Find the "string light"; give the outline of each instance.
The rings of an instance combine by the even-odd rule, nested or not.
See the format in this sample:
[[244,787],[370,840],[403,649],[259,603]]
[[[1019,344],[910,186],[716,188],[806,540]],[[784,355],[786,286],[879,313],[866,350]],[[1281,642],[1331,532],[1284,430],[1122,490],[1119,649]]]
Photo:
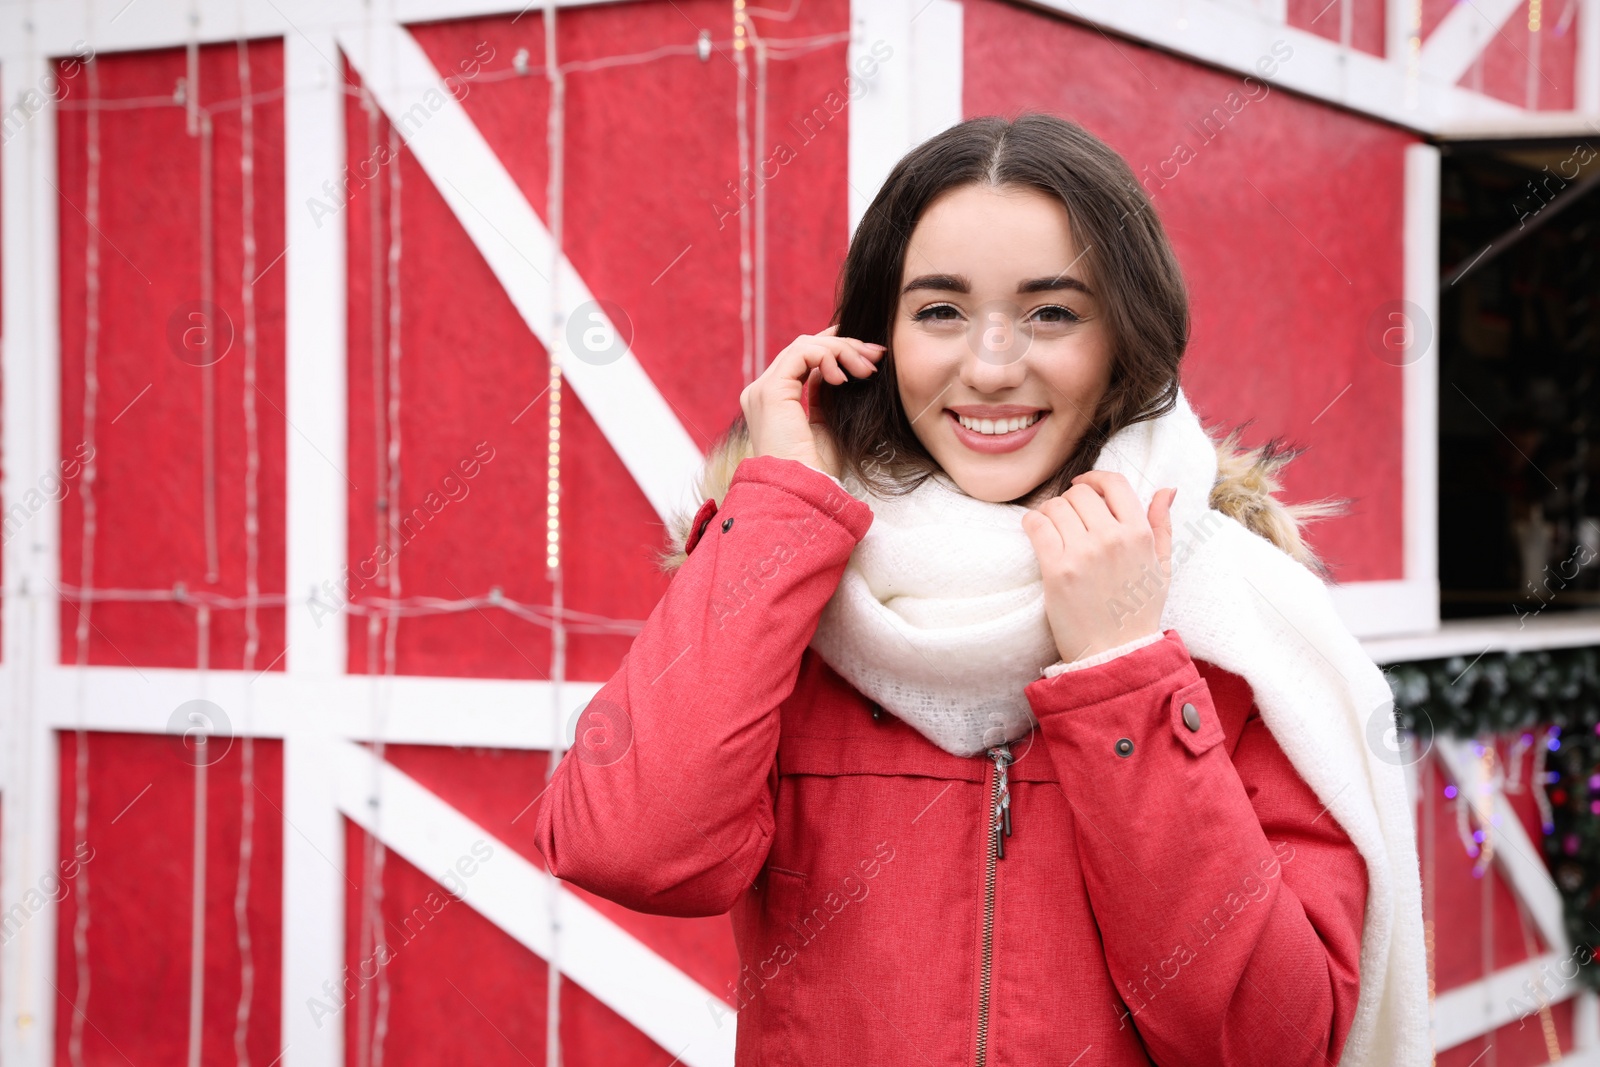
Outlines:
[[[188,1067],[200,1067],[203,1048],[203,1026],[208,850],[208,798],[209,732],[201,732],[193,757],[192,780],[194,807],[192,834],[190,977],[187,1058]],[[197,612],[197,674],[203,693],[209,662],[210,628],[210,610],[202,605]]]
[[[754,373],[758,376],[766,366],[766,211],[767,204],[766,182],[758,170],[758,180],[754,195],[754,257],[752,287],[754,295],[753,342],[755,357]],[[750,24],[750,32],[756,63],[756,95],[753,168],[760,168],[766,156],[767,66],[768,55],[765,43]],[[745,0],[734,0],[741,8]]]
[[216,343],[216,310],[214,284],[214,142],[212,118],[209,110],[201,111],[198,104],[198,81],[191,87],[186,86],[185,98],[198,134],[200,150],[200,283],[201,313],[204,317],[206,358],[200,369],[201,388],[203,531],[206,558],[205,580],[212,584],[219,580],[220,568],[217,528],[217,491],[215,429],[215,363],[211,346]]
[[1525,57],[1525,108],[1530,111],[1538,109],[1540,92],[1540,70],[1542,37],[1540,32],[1542,23],[1542,7],[1541,0],[1529,0],[1528,25],[1528,51]]
[[565,74],[558,65],[555,4],[546,2],[543,11],[545,50],[545,69],[549,98],[546,126],[549,164],[547,179],[547,210],[551,241],[550,285],[551,341],[548,353],[547,472],[546,495],[546,572],[553,585],[560,587],[561,556],[560,425],[563,380],[562,363],[565,353],[565,320],[561,310],[559,282],[564,240],[564,146]]
[[738,213],[740,281],[740,315],[742,342],[742,369],[744,385],[753,382],[757,376],[755,335],[753,317],[754,285],[751,212],[744,210],[752,194],[751,140],[749,129],[747,90],[749,82],[749,64],[745,53],[747,18],[744,8],[744,0],[733,0],[734,61],[737,74],[735,106],[737,147],[739,162],[736,198],[740,206]]
[[[388,125],[389,228],[388,267],[387,273],[389,380],[388,384],[389,466],[388,500],[396,503],[401,497],[402,476],[401,365],[401,333],[402,179],[399,133],[392,123]],[[387,926],[382,915],[387,848],[380,832],[368,835],[373,858],[371,883],[373,906],[372,950],[388,952]],[[385,758],[390,687],[383,686],[374,692],[375,721],[373,725],[374,750],[372,795],[377,803],[378,830],[384,816],[380,770]],[[381,1067],[386,1043],[391,995],[388,967],[381,967],[377,979],[377,1006],[369,1065]],[[401,592],[400,552],[401,544],[400,507],[388,508],[390,591],[397,597]],[[397,670],[398,614],[391,610],[387,615],[382,677],[393,678]]]
[[[261,465],[258,412],[256,407],[258,340],[254,284],[257,273],[254,180],[254,114],[249,43],[241,38],[236,43],[240,101],[241,263],[241,309],[243,341],[243,416],[246,444],[245,504],[246,602],[244,607],[245,641],[242,668],[247,674],[254,671],[261,638],[256,599],[259,595],[259,473]],[[241,791],[239,860],[234,897],[234,915],[240,963],[240,993],[235,1012],[234,1049],[238,1067],[250,1067],[248,1043],[255,973],[249,925],[249,899],[255,816],[255,761],[253,727],[253,691],[246,687],[241,746]]]
[[[1557,1063],[1563,1059],[1559,1037],[1550,1007],[1550,999],[1544,994],[1543,975],[1534,981],[1538,987],[1534,995],[1538,998],[1537,1010],[1546,1047],[1548,1062]],[[1539,956],[1539,949],[1533,935],[1531,918],[1526,903],[1519,894],[1512,894],[1516,906],[1520,930],[1528,960],[1533,960]]]
[[[546,780],[553,774],[564,751],[563,693],[566,660],[565,593],[560,540],[560,410],[562,395],[562,363],[565,353],[565,326],[559,283],[564,252],[565,74],[558,63],[557,6],[554,0],[545,0],[542,13],[548,93],[547,132],[547,213],[550,232],[549,305],[552,318],[547,356],[549,371],[549,404],[547,434],[547,549],[546,568],[551,587],[551,661],[548,712],[552,739]],[[547,959],[546,1008],[546,1066],[559,1067],[562,1061],[561,1028],[562,964],[558,894],[547,894],[551,950]]]
[[[92,588],[95,538],[97,533],[95,428],[99,382],[97,362],[100,327],[100,135],[98,111],[92,108],[86,116],[85,307],[83,434],[88,450],[79,486],[82,515],[80,585]],[[77,854],[87,845],[89,786],[88,732],[84,725],[87,708],[86,690],[91,603],[80,603],[75,629],[76,707],[78,718],[74,744],[75,791],[73,829]],[[88,865],[80,865],[75,883],[73,939],[76,978],[69,1035],[69,1059],[73,1067],[84,1067],[83,1022],[87,1017],[90,987],[87,947],[90,899]],[[99,96],[98,57],[92,54],[85,63],[88,96],[92,104]]]

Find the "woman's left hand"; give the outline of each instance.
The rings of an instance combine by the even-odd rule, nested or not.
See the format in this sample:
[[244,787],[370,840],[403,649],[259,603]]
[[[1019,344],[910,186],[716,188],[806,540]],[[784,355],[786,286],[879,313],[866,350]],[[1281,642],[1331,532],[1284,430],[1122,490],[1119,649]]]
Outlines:
[[1038,558],[1044,585],[1047,616],[1060,658],[1067,663],[1159,631],[1170,573],[1171,535],[1170,509],[1176,488],[1157,490],[1147,514],[1126,478],[1118,473],[1092,469],[1074,479],[1071,488],[1021,518]]

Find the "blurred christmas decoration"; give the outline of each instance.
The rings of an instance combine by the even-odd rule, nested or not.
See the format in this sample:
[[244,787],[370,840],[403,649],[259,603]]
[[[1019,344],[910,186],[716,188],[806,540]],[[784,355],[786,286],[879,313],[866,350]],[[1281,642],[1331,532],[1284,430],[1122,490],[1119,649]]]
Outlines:
[[[1592,944],[1600,932],[1600,648],[1587,647],[1523,652],[1486,652],[1474,659],[1462,656],[1395,664],[1385,669],[1394,697],[1397,729],[1419,741],[1416,751],[1427,752],[1435,734],[1480,739],[1479,756],[1493,762],[1491,736],[1513,734],[1511,753],[1492,775],[1496,788],[1511,793],[1527,788],[1536,800],[1543,826],[1541,848],[1564,902],[1566,930],[1573,944]],[[1491,849],[1487,825],[1479,819],[1477,830],[1467,831],[1467,797],[1452,783],[1444,786],[1442,796],[1459,804],[1463,846],[1485,866]],[[1600,989],[1600,968],[1590,957],[1580,965],[1578,978],[1590,989]],[[1522,778],[1524,763],[1528,764],[1526,784]]]

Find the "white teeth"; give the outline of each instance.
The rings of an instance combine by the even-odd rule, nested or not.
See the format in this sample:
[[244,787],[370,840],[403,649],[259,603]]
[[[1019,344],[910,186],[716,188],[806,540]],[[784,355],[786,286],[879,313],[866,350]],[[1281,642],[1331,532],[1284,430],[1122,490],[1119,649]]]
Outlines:
[[1043,412],[1036,412],[1030,415],[997,420],[993,419],[975,419],[957,415],[958,419],[963,426],[971,431],[987,435],[997,435],[1015,432],[1030,426],[1042,417]]

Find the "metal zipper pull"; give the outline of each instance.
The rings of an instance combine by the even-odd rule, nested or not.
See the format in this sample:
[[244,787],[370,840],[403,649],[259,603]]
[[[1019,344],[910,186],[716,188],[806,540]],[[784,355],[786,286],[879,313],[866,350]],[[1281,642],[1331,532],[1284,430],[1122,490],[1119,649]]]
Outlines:
[[1008,743],[988,749],[989,753],[995,764],[996,776],[996,793],[994,805],[994,819],[1003,829],[995,835],[997,858],[1004,858],[1004,838],[1012,834],[1012,826],[1007,768],[1014,758],[1011,754]]

